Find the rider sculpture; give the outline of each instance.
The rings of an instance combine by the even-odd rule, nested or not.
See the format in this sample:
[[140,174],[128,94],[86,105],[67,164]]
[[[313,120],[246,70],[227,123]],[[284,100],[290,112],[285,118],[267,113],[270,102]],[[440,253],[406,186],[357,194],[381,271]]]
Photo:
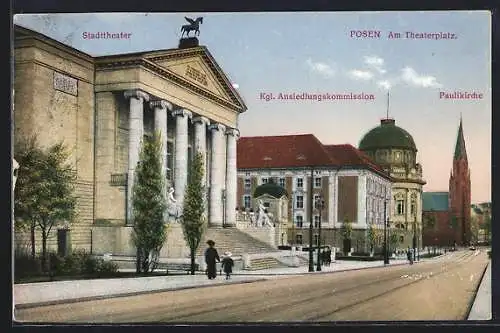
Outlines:
[[182,38],[186,32],[187,36],[188,37],[189,37],[189,33],[194,30],[194,35],[197,36],[200,34],[199,25],[203,23],[203,17],[199,17],[194,20],[190,18],[186,17],[185,18],[190,24],[183,25],[181,28],[182,35],[181,36]]

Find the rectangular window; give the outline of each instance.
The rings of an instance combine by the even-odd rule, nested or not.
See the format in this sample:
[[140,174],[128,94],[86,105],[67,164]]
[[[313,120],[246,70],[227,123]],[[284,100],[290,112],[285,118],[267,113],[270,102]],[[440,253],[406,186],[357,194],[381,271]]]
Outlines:
[[279,185],[284,188],[285,188],[285,178],[279,178]]
[[404,208],[404,200],[397,200],[396,203],[396,214],[399,215],[403,215],[405,211]]
[[296,208],[299,209],[303,209],[304,207],[304,205],[303,196],[299,195],[296,198]]
[[320,177],[316,177],[314,180],[314,187],[317,188],[321,188],[322,184],[322,178]]
[[413,202],[411,204],[411,213],[413,216],[416,212],[416,204],[417,203]]
[[302,244],[302,235],[298,234],[300,235],[296,235],[296,244]]
[[319,208],[319,201],[320,195],[316,194],[315,194],[313,198],[313,200],[314,208],[317,209]]
[[303,187],[303,178],[297,178],[296,181],[296,186],[298,189],[302,189]]
[[298,228],[302,228],[303,226],[303,216],[299,215],[298,214],[295,218],[296,223],[296,227]]
[[250,189],[251,187],[251,179],[247,178],[244,181],[244,185],[245,189]]
[[172,181],[174,176],[174,145],[172,141],[168,141],[167,144],[167,174],[166,176],[167,180]]
[[319,215],[315,215],[314,218],[314,226],[315,228],[319,228]]
[[245,195],[244,198],[244,206],[247,210],[248,209],[251,207],[251,196],[249,195]]
[[268,178],[262,178],[261,181],[262,184],[267,184],[269,180]]
[[314,244],[316,245],[314,246],[319,246],[319,235],[315,234],[314,237],[313,245]]

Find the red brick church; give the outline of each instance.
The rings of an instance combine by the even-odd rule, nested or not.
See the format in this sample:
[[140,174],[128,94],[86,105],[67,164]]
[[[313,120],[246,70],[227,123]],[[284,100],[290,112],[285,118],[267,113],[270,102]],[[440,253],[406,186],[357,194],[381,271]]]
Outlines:
[[471,182],[462,123],[462,118],[460,122],[453,160],[453,168],[450,175],[449,186],[449,192],[423,192],[423,246],[449,246],[455,243],[458,245],[468,245],[471,240]]

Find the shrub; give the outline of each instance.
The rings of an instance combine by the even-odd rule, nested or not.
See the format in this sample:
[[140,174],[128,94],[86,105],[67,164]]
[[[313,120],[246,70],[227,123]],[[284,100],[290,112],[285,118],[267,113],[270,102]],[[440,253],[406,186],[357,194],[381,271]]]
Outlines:
[[30,254],[24,253],[16,254],[14,258],[14,276],[16,280],[20,278],[28,277],[33,276],[39,276],[42,274],[42,270],[41,261],[38,257],[33,259]]
[[116,263],[109,261],[104,261],[104,260],[100,258],[98,259],[101,263],[100,264],[99,271],[100,275],[110,275],[115,273],[118,272],[118,266]]

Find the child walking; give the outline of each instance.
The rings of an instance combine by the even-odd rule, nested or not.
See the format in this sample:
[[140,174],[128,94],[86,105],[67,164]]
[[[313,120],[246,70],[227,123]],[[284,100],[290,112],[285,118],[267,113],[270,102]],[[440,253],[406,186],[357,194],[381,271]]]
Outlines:
[[234,265],[234,262],[232,258],[231,257],[232,255],[230,251],[224,253],[224,257],[222,260],[222,268],[226,275],[226,280],[230,279],[232,273],[232,269]]

